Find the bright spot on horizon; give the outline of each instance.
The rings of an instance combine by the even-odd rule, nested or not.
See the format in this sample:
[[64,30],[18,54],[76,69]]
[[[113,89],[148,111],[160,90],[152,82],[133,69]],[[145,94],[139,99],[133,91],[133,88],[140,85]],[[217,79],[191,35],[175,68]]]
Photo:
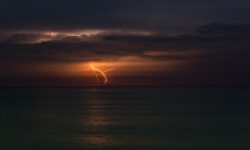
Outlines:
[[102,76],[104,79],[103,84],[106,85],[109,81],[108,77],[107,76],[107,72],[108,72],[114,69],[112,68],[111,68],[105,71],[103,71],[100,69],[96,67],[95,66],[94,64],[90,64],[90,70],[92,71],[96,78],[97,83],[100,83],[100,81],[99,77]]

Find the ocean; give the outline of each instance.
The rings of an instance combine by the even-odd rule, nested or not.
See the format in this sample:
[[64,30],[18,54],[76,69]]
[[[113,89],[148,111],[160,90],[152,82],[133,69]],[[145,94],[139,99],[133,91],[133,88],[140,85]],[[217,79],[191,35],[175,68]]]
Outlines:
[[0,149],[3,150],[112,150],[241,150],[250,149],[250,88],[246,87],[84,87],[80,88],[1,88],[0,95]]

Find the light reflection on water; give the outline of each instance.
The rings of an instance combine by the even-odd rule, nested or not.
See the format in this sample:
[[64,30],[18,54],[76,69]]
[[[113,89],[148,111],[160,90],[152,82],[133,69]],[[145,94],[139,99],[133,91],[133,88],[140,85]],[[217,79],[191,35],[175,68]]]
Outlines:
[[82,122],[83,128],[86,127],[90,128],[91,131],[97,131],[101,129],[106,131],[106,134],[93,134],[85,136],[80,137],[80,140],[78,140],[84,143],[82,144],[97,145],[95,146],[107,145],[111,145],[109,144],[113,143],[113,138],[112,136],[108,134],[107,127],[112,125],[115,121],[109,116],[108,115],[108,109],[105,109],[105,105],[106,105],[105,101],[99,94],[98,96],[98,92],[106,92],[102,90],[91,90],[87,92],[89,93],[87,97],[88,97],[86,101],[86,110],[85,110],[87,115],[82,118],[83,120]]
[[87,126],[91,126],[97,128],[101,126],[107,126],[113,123],[111,121],[106,118],[108,117],[102,116],[88,116],[87,118],[86,116],[86,120],[87,122],[83,123],[87,125]]
[[1,149],[5,150],[51,150],[58,149],[63,150],[120,149],[145,149],[149,150],[160,149],[217,149],[218,147],[223,150],[234,149],[249,149],[250,120],[248,119],[250,114],[249,108],[250,90],[247,88],[243,89],[239,88],[160,88],[100,88],[38,89],[19,89],[13,90],[11,89],[0,91],[1,133]]
[[110,145],[112,143],[113,139],[112,137],[108,137],[107,135],[103,136],[104,135],[97,136],[99,135],[94,135],[92,136],[82,137],[82,140],[84,144],[97,145],[95,146]]

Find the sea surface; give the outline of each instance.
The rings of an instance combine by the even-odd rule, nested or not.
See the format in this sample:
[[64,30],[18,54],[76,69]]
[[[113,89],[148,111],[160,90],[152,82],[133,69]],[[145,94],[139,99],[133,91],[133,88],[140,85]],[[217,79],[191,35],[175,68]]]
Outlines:
[[244,87],[87,87],[83,88],[0,88],[0,149],[3,150],[112,150],[245,150],[250,149],[250,88]]

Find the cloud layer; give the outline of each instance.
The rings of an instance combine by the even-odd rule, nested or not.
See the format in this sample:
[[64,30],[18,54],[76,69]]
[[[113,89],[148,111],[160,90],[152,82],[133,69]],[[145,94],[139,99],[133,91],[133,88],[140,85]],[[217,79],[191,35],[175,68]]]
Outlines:
[[126,29],[147,30],[151,30],[172,33],[180,33],[193,30],[192,28],[201,24],[212,22],[240,22],[249,23],[249,10],[250,4],[248,0],[222,0],[218,1],[214,0],[205,0],[201,1],[197,0],[135,0],[107,0],[103,1],[97,0],[76,0],[72,1],[64,0],[35,0],[37,1],[29,0],[2,0],[0,3],[0,19],[2,20],[0,27],[3,30],[11,29],[14,30],[20,29],[53,30],[65,30],[92,29]]
[[250,63],[249,40],[250,24],[228,24],[212,23],[203,26],[199,26],[195,32],[191,34],[184,34],[172,36],[155,32],[142,32],[110,30],[96,32],[88,31],[88,33],[75,34],[69,32],[65,33],[50,33],[44,32],[36,33],[14,33],[4,38],[0,44],[1,63],[3,67],[5,64],[22,63],[26,64],[41,63],[63,63],[99,61],[114,61],[127,57],[135,57],[152,61],[158,61],[169,62],[167,61],[183,62],[183,64],[189,64],[177,69],[172,73],[163,68],[158,76],[167,76],[167,74],[173,74],[178,78],[182,78],[180,74],[193,78],[189,80],[201,80],[201,82],[215,82],[222,81],[242,84],[249,83],[248,77],[250,73],[248,68]]

